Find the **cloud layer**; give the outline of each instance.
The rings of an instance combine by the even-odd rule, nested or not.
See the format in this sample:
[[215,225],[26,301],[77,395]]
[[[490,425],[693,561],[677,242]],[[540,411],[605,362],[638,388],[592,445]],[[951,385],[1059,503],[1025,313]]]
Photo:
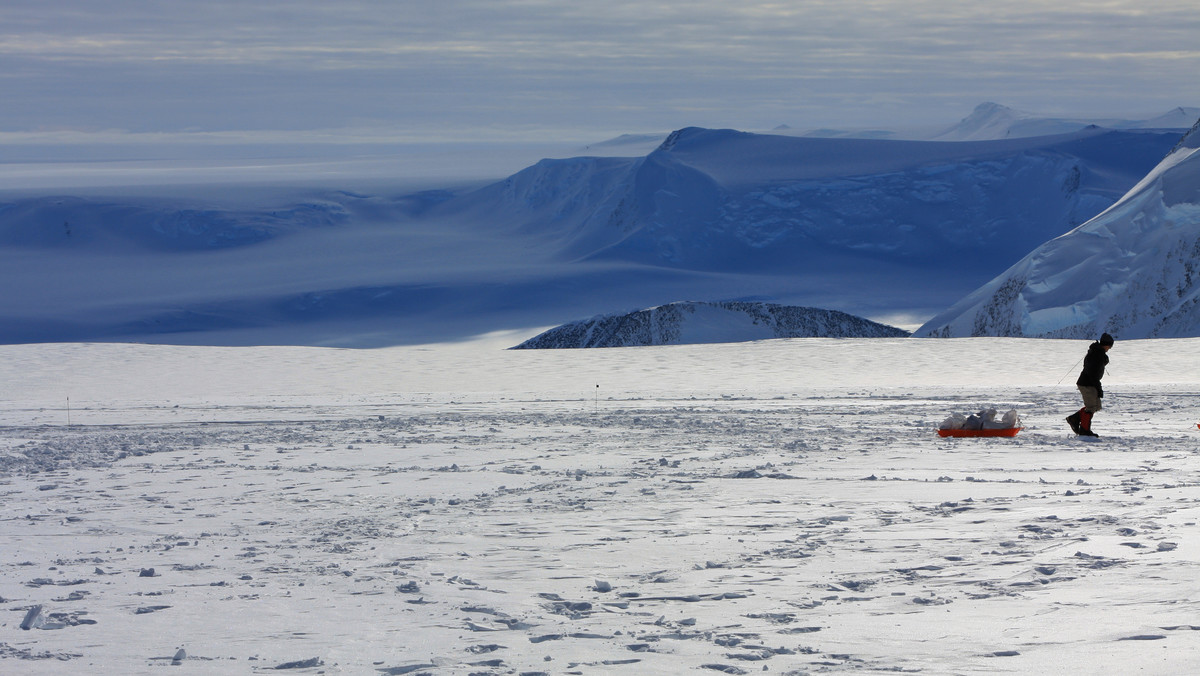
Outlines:
[[11,0],[0,7],[0,132],[67,129],[147,132],[388,128],[432,138],[450,137],[466,129],[512,134],[579,136],[697,125],[764,129],[782,123],[805,127],[957,120],[984,99],[1046,113],[1101,115],[1155,113],[1197,101],[1184,100],[1200,64],[1200,17],[1190,1],[1043,2],[1039,0],[861,0],[789,2],[702,0],[668,2],[525,0],[436,0],[258,3],[59,0],[53,3]]

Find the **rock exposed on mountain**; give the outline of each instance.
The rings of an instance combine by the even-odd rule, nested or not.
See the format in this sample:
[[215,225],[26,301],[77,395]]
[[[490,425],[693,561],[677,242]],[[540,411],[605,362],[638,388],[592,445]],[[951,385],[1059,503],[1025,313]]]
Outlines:
[[727,301],[723,302],[678,302],[623,314],[605,315],[556,327],[518,345],[512,349],[544,349],[616,347],[680,344],[735,342],[777,338],[818,337],[907,337],[909,332],[838,311],[758,302]]

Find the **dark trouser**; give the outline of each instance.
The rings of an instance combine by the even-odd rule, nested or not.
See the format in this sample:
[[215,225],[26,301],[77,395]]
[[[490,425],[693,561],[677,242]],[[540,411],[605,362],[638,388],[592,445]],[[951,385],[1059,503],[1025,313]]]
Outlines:
[[1094,414],[1102,409],[1101,400],[1097,388],[1088,386],[1080,386],[1077,387],[1082,397],[1084,405],[1084,409],[1089,413]]

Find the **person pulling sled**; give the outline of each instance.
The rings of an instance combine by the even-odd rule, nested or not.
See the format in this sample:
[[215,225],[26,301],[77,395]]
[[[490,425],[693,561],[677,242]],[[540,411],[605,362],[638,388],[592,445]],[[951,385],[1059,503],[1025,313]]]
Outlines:
[[1099,340],[1091,344],[1083,361],[1083,369],[1076,383],[1082,397],[1084,405],[1081,409],[1066,418],[1072,430],[1078,435],[1096,437],[1100,436],[1091,430],[1092,416],[1102,408],[1103,389],[1101,383],[1109,359],[1107,353],[1114,343],[1113,337],[1107,333],[1103,333]]

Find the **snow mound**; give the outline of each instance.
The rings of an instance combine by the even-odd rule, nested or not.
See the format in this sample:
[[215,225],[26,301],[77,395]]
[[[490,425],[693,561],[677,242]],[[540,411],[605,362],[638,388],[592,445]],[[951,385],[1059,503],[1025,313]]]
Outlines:
[[1200,120],[1159,165],[1110,208],[1079,227],[1038,247],[1009,269],[918,329],[918,336],[1012,336],[1091,339],[1105,331],[1124,339],[1200,336]]
[[567,324],[547,331],[518,345],[512,349],[552,349],[739,342],[776,338],[815,337],[907,337],[909,332],[838,311],[755,302],[728,301],[724,302],[678,302],[625,314],[613,314]]

